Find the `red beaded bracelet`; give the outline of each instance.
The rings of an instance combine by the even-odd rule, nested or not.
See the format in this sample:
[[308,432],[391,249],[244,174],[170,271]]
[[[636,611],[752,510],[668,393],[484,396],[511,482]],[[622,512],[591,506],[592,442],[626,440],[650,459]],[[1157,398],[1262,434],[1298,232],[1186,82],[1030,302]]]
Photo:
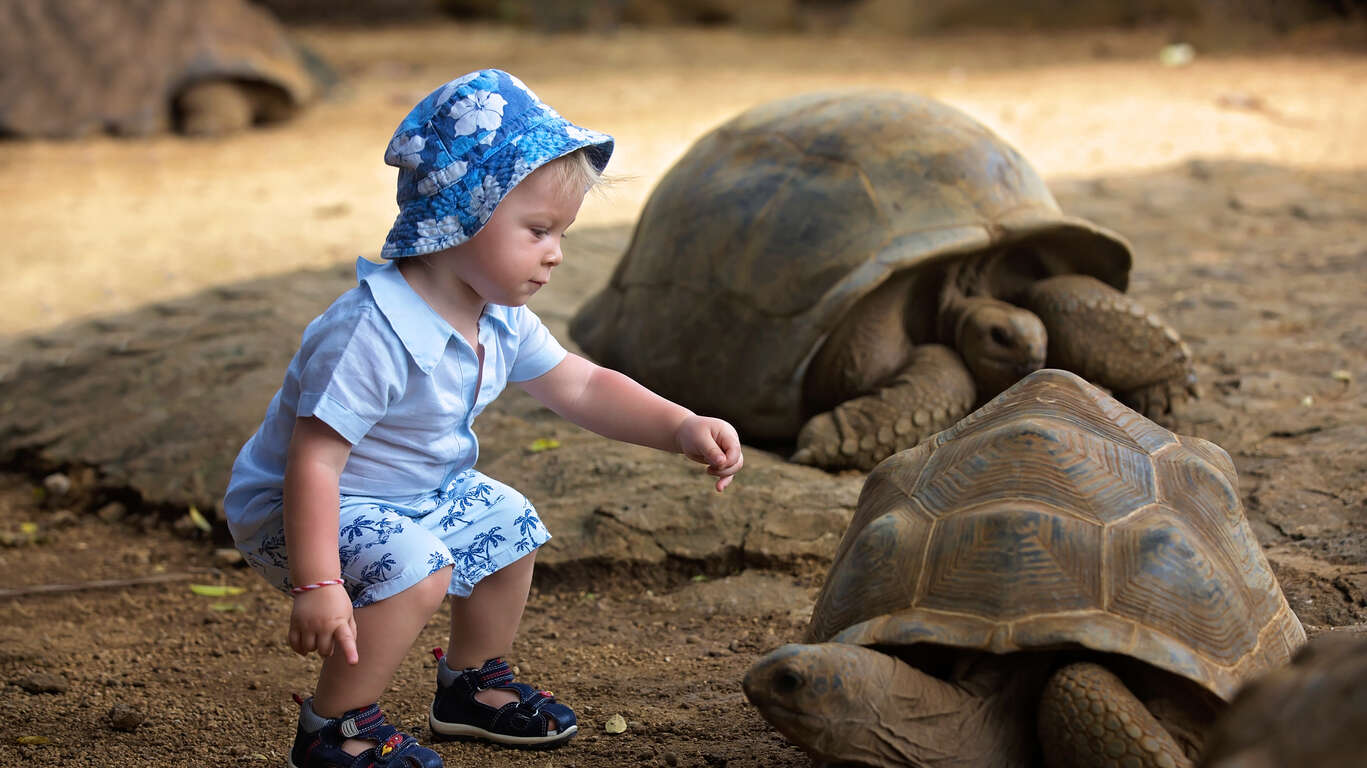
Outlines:
[[289,591],[293,595],[297,595],[309,591],[332,585],[344,585],[343,579],[326,579],[310,584],[294,587]]

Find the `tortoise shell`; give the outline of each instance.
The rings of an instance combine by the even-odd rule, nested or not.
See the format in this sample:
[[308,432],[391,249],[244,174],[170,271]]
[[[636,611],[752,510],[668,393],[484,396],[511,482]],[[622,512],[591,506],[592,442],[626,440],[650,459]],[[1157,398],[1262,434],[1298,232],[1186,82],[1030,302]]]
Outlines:
[[39,137],[73,137],[104,130],[121,135],[146,135],[171,128],[175,101],[185,86],[204,80],[226,80],[266,90],[285,112],[316,99],[322,89],[304,54],[288,39],[283,28],[268,11],[243,0],[184,2],[177,0],[61,0],[0,0],[0,27],[7,31],[0,39],[0,135]]
[[807,639],[875,646],[935,645],[995,652],[1079,648],[1127,655],[1191,680],[1227,701],[1243,680],[1286,662],[1306,637],[1290,608],[1242,511],[1234,465],[1221,447],[1200,438],[1174,435],[1070,372],[1046,369],[1033,373],[949,429],[884,461],[870,474],[815,607]]
[[1021,154],[977,121],[948,105],[901,92],[810,93],[752,108],[700,138],[664,176],[648,200],[628,248],[607,285],[572,319],[571,335],[584,351],[605,365],[622,370],[667,397],[733,422],[748,439],[792,438],[802,425],[801,384],[809,360],[827,335],[854,304],[895,273],[1016,240],[1051,241],[1030,272],[1040,278],[1066,273],[1086,273],[1124,291],[1131,263],[1129,248],[1119,236],[1063,214],[1041,179]]

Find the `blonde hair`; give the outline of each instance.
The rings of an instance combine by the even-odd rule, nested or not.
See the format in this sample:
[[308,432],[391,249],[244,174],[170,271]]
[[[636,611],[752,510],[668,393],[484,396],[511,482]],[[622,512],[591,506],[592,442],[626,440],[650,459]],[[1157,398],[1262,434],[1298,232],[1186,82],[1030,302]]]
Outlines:
[[614,179],[605,175],[593,164],[588,155],[588,148],[581,148],[547,162],[544,166],[549,172],[556,173],[560,181],[565,185],[566,189],[587,194],[591,190],[611,184]]

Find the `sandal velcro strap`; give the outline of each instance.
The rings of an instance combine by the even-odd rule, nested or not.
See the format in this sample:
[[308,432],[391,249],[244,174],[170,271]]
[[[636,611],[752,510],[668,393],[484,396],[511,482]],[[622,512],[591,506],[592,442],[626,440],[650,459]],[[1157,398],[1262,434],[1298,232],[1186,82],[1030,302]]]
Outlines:
[[481,689],[486,689],[506,687],[514,681],[514,675],[511,667],[506,660],[500,657],[487,660],[481,669],[476,673],[478,678],[477,686]]
[[[394,731],[395,729],[387,723],[383,713],[377,704],[373,704],[366,708],[349,712],[338,721],[338,728],[342,735],[348,738],[373,739],[378,740],[382,737],[376,732],[383,730]],[[387,738],[389,734],[385,733],[383,737]]]
[[[441,768],[443,764],[439,756],[429,748],[423,747],[412,737],[396,730],[392,735],[368,751],[373,758],[371,763],[358,762],[358,768]],[[362,752],[361,758],[367,754]]]
[[[442,768],[443,762],[436,752],[419,744],[416,739],[400,731],[388,722],[377,703],[367,707],[346,712],[339,718],[327,719],[321,728],[310,733],[300,730],[290,756],[290,767],[295,768]],[[347,754],[341,747],[345,739],[357,739],[377,742],[375,746],[356,755]]]

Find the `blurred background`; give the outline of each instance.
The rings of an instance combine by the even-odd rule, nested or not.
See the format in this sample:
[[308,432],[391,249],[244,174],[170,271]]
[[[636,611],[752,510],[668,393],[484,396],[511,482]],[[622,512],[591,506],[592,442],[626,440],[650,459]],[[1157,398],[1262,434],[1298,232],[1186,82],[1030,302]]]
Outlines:
[[[614,134],[618,147],[610,169],[621,181],[585,204],[579,226],[630,227],[656,180],[699,135],[751,105],[807,90],[889,88],[921,93],[961,107],[1018,146],[1047,179],[1113,176],[1205,157],[1259,160],[1310,170],[1367,166],[1367,32],[1365,0],[955,0],[373,0],[264,0],[205,3],[146,0],[97,3],[99,13],[75,14],[82,0],[2,0],[0,7],[0,229],[9,279],[0,284],[0,334],[18,335],[250,278],[374,256],[392,220],[394,170],[381,162],[392,129],[415,101],[446,80],[482,66],[507,68],[573,121]],[[257,126],[212,136],[186,137],[177,83],[220,71],[267,84],[276,109],[256,114]],[[58,129],[36,131],[19,119],[25,103]],[[122,103],[138,105],[138,123],[101,118]],[[252,8],[250,25],[228,10],[237,4]]]

